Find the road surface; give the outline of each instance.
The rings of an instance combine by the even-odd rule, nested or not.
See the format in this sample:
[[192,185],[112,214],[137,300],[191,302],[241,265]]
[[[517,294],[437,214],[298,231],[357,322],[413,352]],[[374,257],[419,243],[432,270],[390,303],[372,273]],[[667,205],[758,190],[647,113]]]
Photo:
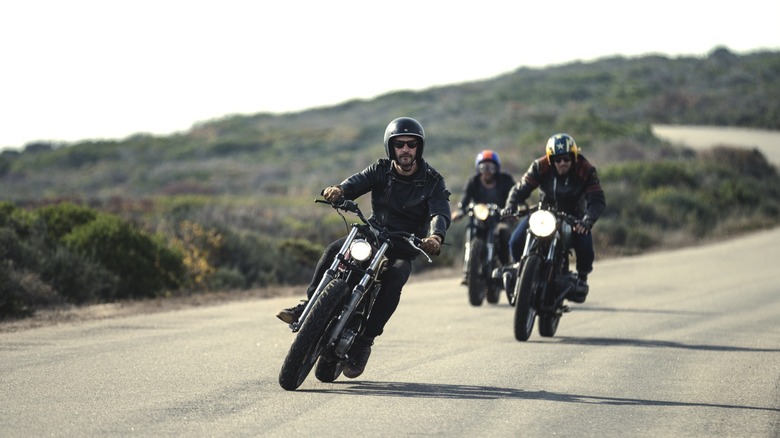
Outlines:
[[295,299],[285,298],[228,303],[223,305],[49,327],[0,334],[0,437],[82,436],[216,436],[325,437],[422,436],[515,437],[519,436],[780,437],[780,298],[776,268],[780,228],[716,244],[637,257],[596,261],[589,300],[564,316],[555,338],[541,338],[536,331],[527,343],[516,342],[512,329],[513,308],[505,303],[471,307],[456,277],[421,282],[413,279],[405,290],[400,308],[375,346],[365,374],[358,379],[322,384],[312,374],[296,392],[282,391],[277,382],[279,369],[293,336],[273,315],[280,308],[294,304]]

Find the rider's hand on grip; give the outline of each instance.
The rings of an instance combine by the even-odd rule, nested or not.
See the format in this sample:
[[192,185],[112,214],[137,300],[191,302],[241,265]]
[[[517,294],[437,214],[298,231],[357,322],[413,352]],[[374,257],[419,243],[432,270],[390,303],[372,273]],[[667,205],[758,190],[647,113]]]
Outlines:
[[500,214],[502,218],[505,218],[515,216],[517,213],[517,209],[514,207],[509,206],[502,209],[501,208]]
[[441,243],[438,236],[432,236],[426,238],[422,240],[421,246],[422,250],[431,255],[437,255],[440,253]]
[[338,186],[331,186],[324,189],[322,193],[323,197],[327,200],[331,202],[335,202],[341,199],[344,193],[342,189]]
[[581,234],[589,234],[593,226],[592,221],[586,217],[576,223],[574,227],[574,232]]

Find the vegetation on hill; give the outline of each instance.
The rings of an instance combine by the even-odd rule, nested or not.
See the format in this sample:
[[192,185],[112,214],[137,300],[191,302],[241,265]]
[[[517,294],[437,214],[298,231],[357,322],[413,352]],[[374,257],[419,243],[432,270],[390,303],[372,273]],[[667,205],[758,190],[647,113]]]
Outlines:
[[[555,131],[572,133],[588,158],[597,165],[607,196],[607,211],[595,229],[598,256],[634,254],[660,247],[685,244],[777,224],[780,219],[780,176],[761,153],[722,147],[699,154],[667,144],[652,136],[650,124],[661,123],[780,128],[780,53],[767,52],[739,55],[718,48],[704,58],[618,58],[539,69],[522,69],[490,80],[413,92],[394,92],[369,101],[355,100],[341,105],[284,115],[237,115],[196,124],[189,132],[167,136],[136,135],[122,140],[85,141],[70,145],[34,142],[21,151],[0,153],[0,251],[0,318],[28,314],[37,307],[62,303],[85,303],[165,295],[185,291],[239,289],[306,282],[324,244],[344,233],[342,218],[312,202],[319,190],[370,164],[383,155],[382,136],[386,123],[404,114],[418,118],[427,130],[426,156],[446,178],[455,203],[466,180],[473,172],[473,158],[483,148],[495,149],[501,155],[505,170],[518,177],[541,152],[544,140]],[[450,244],[435,266],[459,264],[464,224],[455,223],[448,237]]]

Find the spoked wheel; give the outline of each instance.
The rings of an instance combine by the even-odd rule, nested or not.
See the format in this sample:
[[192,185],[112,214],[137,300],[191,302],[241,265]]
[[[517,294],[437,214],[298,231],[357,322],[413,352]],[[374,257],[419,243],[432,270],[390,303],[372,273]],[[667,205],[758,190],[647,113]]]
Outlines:
[[342,280],[333,280],[327,285],[311,308],[309,315],[296,336],[285,359],[279,375],[279,385],[286,390],[295,390],[301,385],[310,372],[321,353],[327,341],[325,337],[329,324],[335,316],[343,297],[348,294],[348,285]]
[[469,258],[468,273],[469,282],[468,287],[469,301],[472,306],[481,306],[485,298],[485,290],[487,286],[482,275],[481,263],[484,258],[484,254],[486,250],[485,243],[481,240],[476,238],[471,241]]
[[527,258],[524,264],[519,278],[516,283],[515,288],[516,303],[515,307],[514,330],[515,336],[518,341],[527,341],[531,335],[536,315],[536,310],[533,306],[533,299],[537,292],[540,285],[542,276],[540,271],[542,266],[541,258],[537,255],[532,255]]

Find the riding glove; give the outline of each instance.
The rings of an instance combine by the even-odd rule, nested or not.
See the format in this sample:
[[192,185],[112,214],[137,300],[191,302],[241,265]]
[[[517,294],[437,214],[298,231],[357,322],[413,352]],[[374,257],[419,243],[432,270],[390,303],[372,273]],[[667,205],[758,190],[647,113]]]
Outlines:
[[344,193],[342,188],[338,186],[331,186],[324,189],[322,193],[323,197],[327,200],[331,202],[335,202],[342,198]]
[[426,238],[422,240],[421,247],[427,254],[433,255],[437,255],[440,253],[440,249],[441,245],[438,236],[432,236]]

